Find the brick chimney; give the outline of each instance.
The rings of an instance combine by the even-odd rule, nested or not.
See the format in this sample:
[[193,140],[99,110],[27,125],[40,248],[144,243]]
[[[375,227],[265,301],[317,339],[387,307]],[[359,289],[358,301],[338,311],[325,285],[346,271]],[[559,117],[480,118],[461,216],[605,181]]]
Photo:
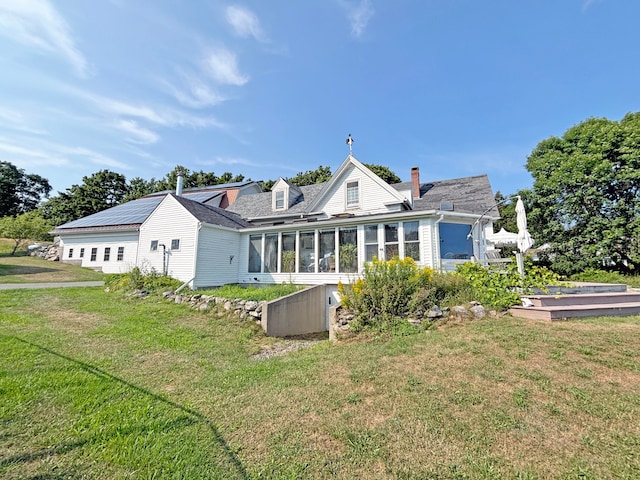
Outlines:
[[411,178],[413,194],[413,198],[420,198],[420,180],[419,167],[416,166],[411,168]]

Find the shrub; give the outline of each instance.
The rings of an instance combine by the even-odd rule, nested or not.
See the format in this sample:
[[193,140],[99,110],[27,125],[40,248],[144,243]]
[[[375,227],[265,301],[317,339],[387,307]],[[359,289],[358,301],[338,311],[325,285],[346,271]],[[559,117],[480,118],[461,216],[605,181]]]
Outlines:
[[105,282],[106,286],[112,291],[121,291],[146,290],[150,292],[164,290],[174,290],[181,286],[183,282],[168,276],[160,274],[154,268],[146,272],[138,267],[134,267],[130,272],[122,274],[113,274],[108,276]]
[[517,266],[513,263],[506,266],[484,266],[478,263],[468,262],[458,266],[457,273],[463,277],[469,282],[474,299],[486,306],[501,309],[505,309],[520,303],[520,298],[522,294],[530,293],[533,287],[543,289],[549,285],[558,283],[558,276],[547,268],[527,263],[525,270],[526,276],[521,276],[517,270]]
[[428,284],[433,276],[433,270],[429,268],[419,268],[411,258],[402,259],[395,258],[388,261],[374,259],[373,262],[365,264],[363,277],[348,285],[339,283],[338,287],[344,307],[354,312],[356,319],[354,323],[356,330],[370,326],[382,329],[385,323],[391,322],[394,318],[407,313],[414,294],[422,287]]
[[430,309],[434,306],[445,307],[467,303],[474,300],[472,289],[470,283],[461,275],[454,273],[447,273],[435,272],[428,283],[420,288],[415,294],[411,301],[410,308],[410,312],[426,311]]

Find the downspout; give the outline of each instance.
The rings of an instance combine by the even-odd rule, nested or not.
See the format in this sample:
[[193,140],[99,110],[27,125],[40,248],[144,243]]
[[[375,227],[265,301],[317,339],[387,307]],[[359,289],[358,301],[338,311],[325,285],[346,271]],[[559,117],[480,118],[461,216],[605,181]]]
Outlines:
[[[444,218],[444,214],[440,214],[440,217],[435,221],[434,226],[434,232],[432,236],[433,242],[435,249],[435,256],[437,260],[437,266],[439,271],[442,271],[441,261],[440,248],[440,240],[439,229],[438,225]],[[437,229],[437,235],[435,234]]]

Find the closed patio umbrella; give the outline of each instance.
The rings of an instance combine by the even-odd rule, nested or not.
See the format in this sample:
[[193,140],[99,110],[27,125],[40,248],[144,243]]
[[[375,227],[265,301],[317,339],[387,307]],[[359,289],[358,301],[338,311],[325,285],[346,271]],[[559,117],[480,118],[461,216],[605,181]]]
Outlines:
[[517,265],[520,275],[524,276],[524,266],[523,253],[530,249],[534,245],[534,240],[530,235],[527,229],[527,223],[525,207],[519,195],[516,205],[516,218],[518,229],[517,240],[517,244],[519,251],[516,255]]
[[530,235],[527,229],[527,220],[524,205],[519,195],[516,205],[516,211],[518,231],[517,238],[517,245],[520,251],[520,252],[524,253],[532,247],[534,243],[534,239]]

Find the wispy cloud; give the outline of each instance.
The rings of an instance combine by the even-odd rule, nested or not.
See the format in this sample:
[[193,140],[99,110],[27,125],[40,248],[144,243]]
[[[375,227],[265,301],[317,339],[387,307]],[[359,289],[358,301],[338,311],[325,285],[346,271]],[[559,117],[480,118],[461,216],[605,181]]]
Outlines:
[[69,26],[48,0],[1,0],[0,5],[0,34],[11,40],[47,53],[52,53],[61,57],[71,64],[81,78],[88,76],[89,72],[88,62],[77,47],[71,33]]
[[199,109],[217,105],[225,101],[225,98],[200,78],[197,75],[181,72],[180,76],[184,86],[179,87],[172,83],[168,82],[163,83],[169,90],[172,95],[177,99],[179,103],[186,107]]
[[260,42],[268,42],[269,40],[263,31],[259,20],[253,11],[245,7],[234,5],[226,8],[225,15],[227,21],[232,27],[237,35],[244,38],[251,37]]
[[115,127],[127,133],[130,136],[126,139],[132,143],[143,144],[152,144],[158,142],[160,138],[159,135],[149,129],[140,126],[136,121],[121,119],[115,123]]
[[241,86],[245,84],[249,81],[249,77],[240,73],[238,69],[237,59],[236,54],[223,48],[218,48],[210,51],[205,57],[203,61],[203,67],[206,73],[214,80],[220,84],[228,85]]
[[0,126],[6,130],[11,130],[38,135],[47,135],[48,133],[44,130],[33,126],[31,121],[20,111],[0,107]]
[[346,0],[339,0],[339,3],[344,10],[346,10],[351,29],[351,33],[354,37],[359,38],[364,34],[369,22],[374,15],[375,11],[370,0],[361,0],[357,3]]
[[89,163],[100,167],[113,168],[124,170],[130,170],[131,166],[88,148],[75,146],[69,146],[47,141],[33,143],[33,139],[7,138],[0,138],[0,152],[5,152],[11,155],[12,162],[22,168],[29,168],[49,166],[61,167],[75,165],[82,165]]

